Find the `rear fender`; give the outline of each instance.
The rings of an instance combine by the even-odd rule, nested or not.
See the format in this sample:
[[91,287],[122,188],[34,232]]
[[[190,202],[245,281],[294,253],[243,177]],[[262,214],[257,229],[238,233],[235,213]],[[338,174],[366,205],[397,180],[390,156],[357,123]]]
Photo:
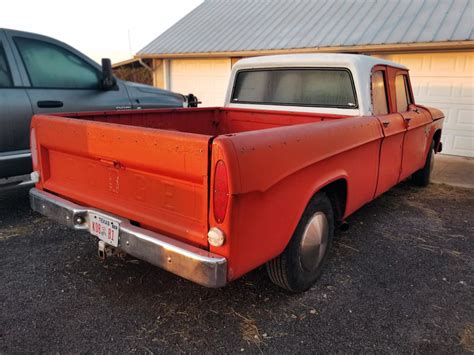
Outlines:
[[335,170],[330,166],[325,170],[326,161],[323,161],[304,168],[291,174],[265,191],[256,191],[232,195],[232,207],[231,219],[226,222],[225,226],[229,236],[227,246],[223,248],[209,248],[212,252],[219,253],[219,249],[226,249],[222,255],[229,259],[229,279],[236,278],[282,253],[288,244],[307,206],[315,195],[334,182],[341,179],[348,180],[348,174],[343,170]]
[[[314,183],[310,185],[310,187],[307,192],[304,193],[304,195],[297,199],[298,205],[295,209],[295,213],[292,220],[290,224],[290,228],[291,233],[288,233],[288,238],[284,239],[280,245],[277,253],[275,256],[279,255],[285,249],[289,242],[305,210],[310,203],[313,198],[319,193],[323,191],[326,187],[339,180],[344,180],[347,182],[349,180],[347,172],[342,169],[338,169],[325,172],[321,172],[317,177]],[[296,175],[301,172],[297,172],[293,175]],[[343,216],[345,211],[342,211],[342,216]],[[347,193],[348,195],[349,188],[348,186]]]

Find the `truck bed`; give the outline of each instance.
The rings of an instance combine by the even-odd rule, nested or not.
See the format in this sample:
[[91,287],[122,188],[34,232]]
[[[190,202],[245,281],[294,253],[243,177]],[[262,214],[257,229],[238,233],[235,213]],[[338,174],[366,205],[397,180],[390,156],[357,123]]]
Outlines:
[[194,108],[92,113],[80,113],[60,115],[38,115],[33,118],[32,127],[33,143],[36,147],[38,158],[34,170],[41,171],[42,177],[37,187],[84,205],[98,208],[130,220],[135,224],[203,248],[208,248],[207,239],[209,206],[209,182],[211,175],[212,155],[219,152],[212,152],[212,141],[219,136],[250,134],[255,131],[341,118],[337,116],[316,114],[218,108]]
[[273,128],[283,126],[317,122],[323,120],[340,118],[344,116],[324,114],[301,113],[297,112],[253,110],[247,109],[213,108],[193,108],[189,109],[171,109],[145,110],[141,112],[133,111],[64,114],[62,117],[78,118],[83,120],[117,124],[139,127],[183,132],[211,136],[231,134]]

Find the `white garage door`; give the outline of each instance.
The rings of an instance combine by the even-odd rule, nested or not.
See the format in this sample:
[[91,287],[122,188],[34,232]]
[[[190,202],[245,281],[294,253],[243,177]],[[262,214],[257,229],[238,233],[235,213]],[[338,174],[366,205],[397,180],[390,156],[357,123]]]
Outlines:
[[463,156],[474,157],[474,52],[469,52],[402,54],[384,55],[379,57],[404,64],[409,68],[416,102],[421,104],[438,108],[444,112],[446,117],[443,132],[443,153]]
[[224,100],[231,69],[231,63],[230,59],[182,59],[177,60],[171,60],[170,67],[170,90],[184,94],[193,93],[203,103],[199,106],[223,106]]

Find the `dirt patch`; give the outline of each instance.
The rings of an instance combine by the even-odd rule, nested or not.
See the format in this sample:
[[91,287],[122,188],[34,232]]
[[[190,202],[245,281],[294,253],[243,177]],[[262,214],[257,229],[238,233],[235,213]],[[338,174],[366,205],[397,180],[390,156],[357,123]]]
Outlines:
[[473,353],[474,353],[474,324],[468,324],[463,330],[461,333],[460,338],[460,342],[464,349]]

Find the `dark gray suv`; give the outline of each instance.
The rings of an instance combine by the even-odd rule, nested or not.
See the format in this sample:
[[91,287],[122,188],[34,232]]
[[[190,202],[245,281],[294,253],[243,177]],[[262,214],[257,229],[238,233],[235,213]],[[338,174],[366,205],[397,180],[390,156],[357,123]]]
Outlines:
[[109,60],[103,60],[102,67],[89,58],[68,45],[54,39],[36,34],[4,29],[0,29],[0,187],[21,182],[21,176],[31,173],[31,156],[29,150],[29,128],[32,115],[40,113],[90,111],[103,111],[127,109],[138,109],[188,106],[185,96],[145,85],[122,81],[113,77]]

